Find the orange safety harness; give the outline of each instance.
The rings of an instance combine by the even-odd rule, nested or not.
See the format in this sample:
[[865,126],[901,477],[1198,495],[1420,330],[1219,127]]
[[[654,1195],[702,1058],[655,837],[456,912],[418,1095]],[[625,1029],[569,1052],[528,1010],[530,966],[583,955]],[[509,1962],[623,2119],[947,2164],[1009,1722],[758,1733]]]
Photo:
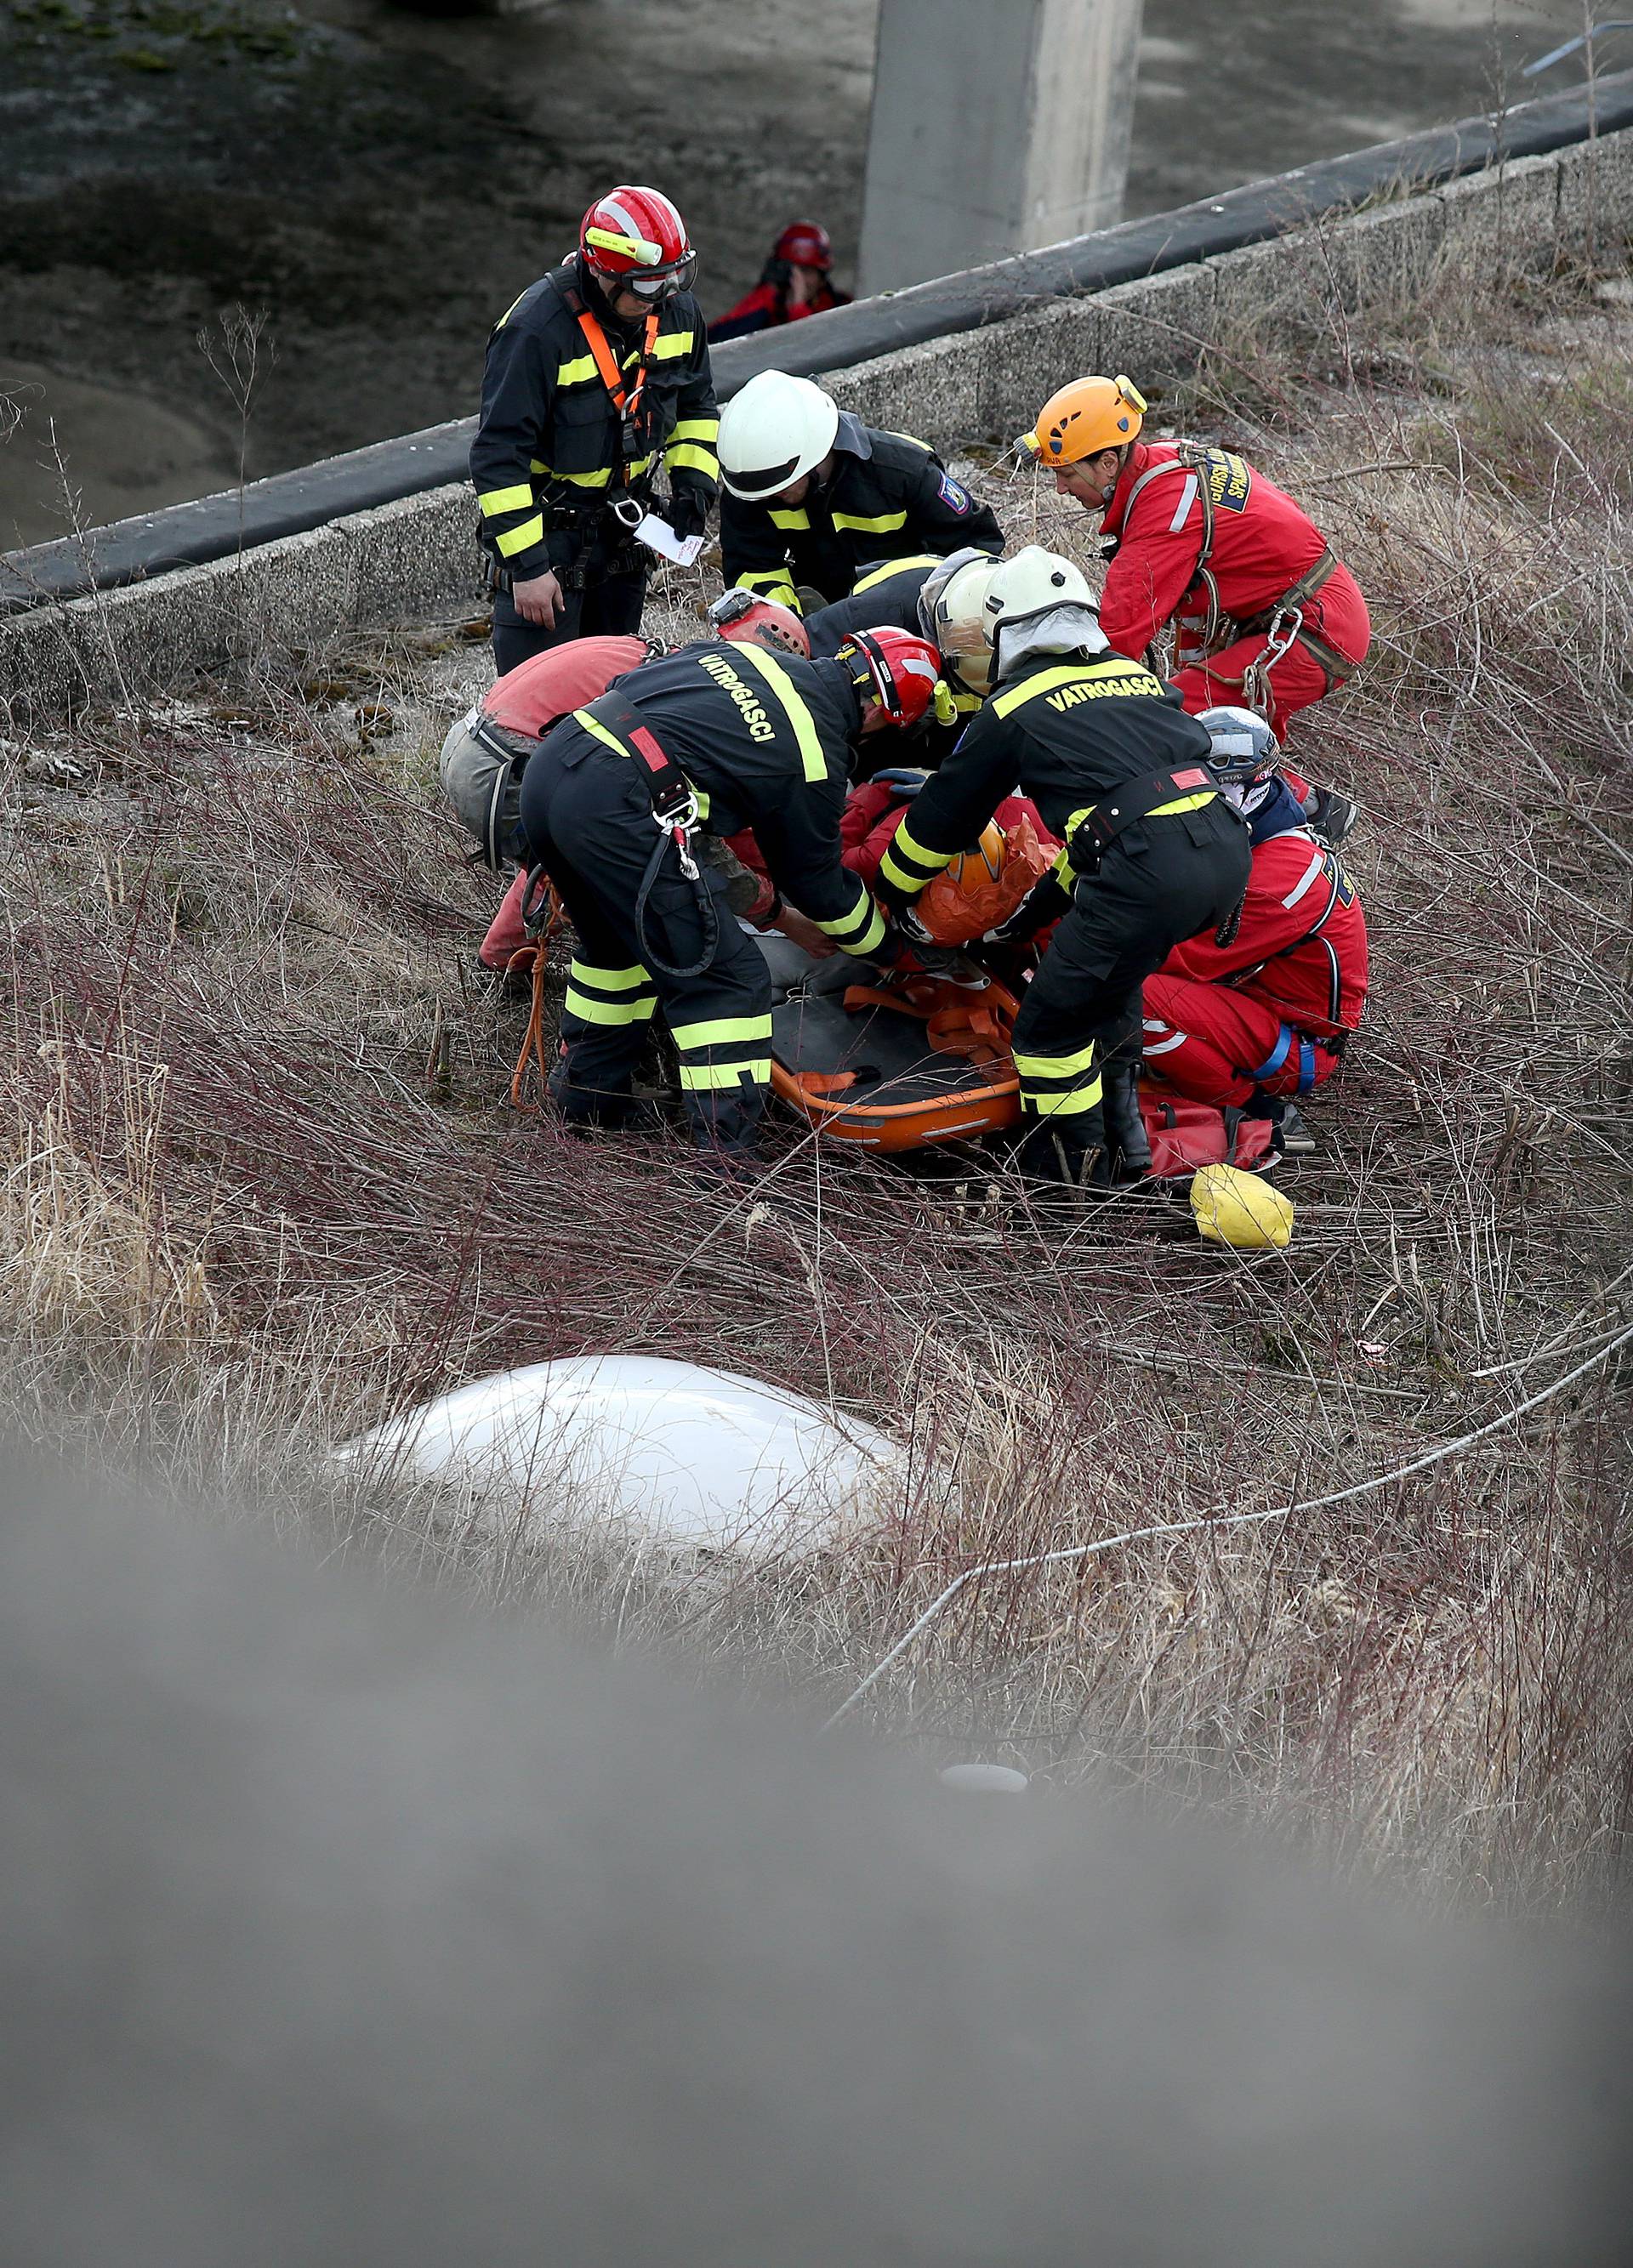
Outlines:
[[619,460],[614,470],[627,487],[629,465],[640,453],[637,420],[660,328],[660,314],[656,306],[648,312],[644,324],[639,367],[632,385],[627,386],[602,326],[575,292],[570,295],[570,302],[602,383],[620,419]]

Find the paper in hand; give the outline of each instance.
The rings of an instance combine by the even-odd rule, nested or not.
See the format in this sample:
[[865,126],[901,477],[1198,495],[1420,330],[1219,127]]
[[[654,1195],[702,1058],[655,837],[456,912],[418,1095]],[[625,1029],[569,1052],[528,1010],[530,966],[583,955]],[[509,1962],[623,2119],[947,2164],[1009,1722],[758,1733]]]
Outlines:
[[681,541],[665,520],[646,512],[635,525],[632,532],[635,537],[660,556],[676,563],[689,567],[694,564],[701,551],[705,540],[703,534],[696,534]]

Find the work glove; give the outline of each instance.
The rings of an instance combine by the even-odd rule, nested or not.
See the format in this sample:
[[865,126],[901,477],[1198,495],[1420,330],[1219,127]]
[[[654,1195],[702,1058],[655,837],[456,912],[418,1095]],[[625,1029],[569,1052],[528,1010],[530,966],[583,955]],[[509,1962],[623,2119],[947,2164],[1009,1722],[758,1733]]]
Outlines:
[[1060,917],[1071,905],[1073,897],[1053,868],[1038,880],[1008,920],[985,933],[981,941],[987,945],[1013,947],[1025,946],[1048,924]]
[[898,800],[911,800],[920,793],[931,776],[925,769],[911,767],[895,767],[882,770],[872,774],[872,781],[890,786]]
[[674,493],[662,513],[678,541],[683,541],[694,534],[703,534],[707,526],[707,507],[689,490]]

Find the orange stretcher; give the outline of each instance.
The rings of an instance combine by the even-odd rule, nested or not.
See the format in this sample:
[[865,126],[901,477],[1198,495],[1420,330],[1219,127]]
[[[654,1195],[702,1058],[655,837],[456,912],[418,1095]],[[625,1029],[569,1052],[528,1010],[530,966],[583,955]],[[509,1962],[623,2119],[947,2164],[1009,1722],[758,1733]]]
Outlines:
[[989,974],[973,986],[937,976],[887,974],[857,983],[861,972],[841,954],[820,961],[778,933],[765,932],[757,939],[771,969],[773,985],[772,1084],[779,1098],[824,1133],[878,1150],[899,1152],[975,1139],[1014,1127],[1020,1118],[1018,1085],[1009,1055],[1009,1035],[1019,1004],[1009,990]]

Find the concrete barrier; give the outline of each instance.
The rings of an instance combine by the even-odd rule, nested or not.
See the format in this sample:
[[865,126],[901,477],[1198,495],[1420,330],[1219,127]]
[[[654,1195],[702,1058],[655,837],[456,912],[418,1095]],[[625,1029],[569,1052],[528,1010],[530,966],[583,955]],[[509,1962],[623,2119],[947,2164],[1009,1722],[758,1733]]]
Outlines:
[[[1324,215],[1273,238],[1097,291],[1066,295],[824,373],[830,391],[867,421],[914,431],[946,450],[1014,436],[1053,387],[1087,369],[1127,370],[1157,387],[1193,367],[1199,350],[1239,311],[1273,331],[1282,311],[1307,324],[1324,300],[1334,311],[1428,287],[1442,261],[1473,261],[1495,284],[1518,268],[1549,268],[1563,257],[1602,256],[1633,233],[1633,126],[1340,216]],[[218,559],[0,618],[0,711],[14,725],[64,724],[83,709],[169,693],[205,675],[228,674],[257,653],[315,646],[338,629],[425,618],[477,598],[477,566],[469,489],[454,482]]]

